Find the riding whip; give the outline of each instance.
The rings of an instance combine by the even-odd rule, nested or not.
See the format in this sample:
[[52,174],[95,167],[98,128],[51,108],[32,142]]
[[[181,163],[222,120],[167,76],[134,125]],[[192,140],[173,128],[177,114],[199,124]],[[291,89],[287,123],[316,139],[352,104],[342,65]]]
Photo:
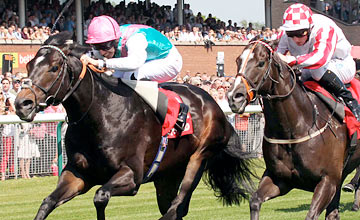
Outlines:
[[66,4],[62,10],[59,14],[55,21],[51,30],[51,34],[53,32],[55,28],[58,21],[63,14],[67,8],[70,8],[68,7],[72,4],[73,0],[69,0]]

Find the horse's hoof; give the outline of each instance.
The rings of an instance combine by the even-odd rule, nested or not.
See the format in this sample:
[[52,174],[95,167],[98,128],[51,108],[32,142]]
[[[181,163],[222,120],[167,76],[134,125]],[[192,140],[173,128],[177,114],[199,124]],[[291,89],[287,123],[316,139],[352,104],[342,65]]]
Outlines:
[[357,205],[353,205],[352,210],[353,211],[358,211],[359,210],[359,206]]
[[355,188],[352,184],[349,183],[347,184],[344,186],[343,186],[342,190],[346,192],[352,192],[356,189]]

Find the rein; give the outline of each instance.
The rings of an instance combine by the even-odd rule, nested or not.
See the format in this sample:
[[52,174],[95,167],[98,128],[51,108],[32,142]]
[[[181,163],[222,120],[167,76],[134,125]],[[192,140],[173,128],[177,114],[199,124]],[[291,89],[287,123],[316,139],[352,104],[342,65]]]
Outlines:
[[[258,41],[254,41],[250,42],[250,44],[254,44],[245,60],[243,67],[240,69],[236,76],[236,77],[240,77],[246,88],[247,94],[247,98],[248,102],[252,102],[256,100],[256,98],[265,98],[269,100],[274,99],[279,99],[288,97],[293,91],[295,89],[296,85],[296,74],[294,70],[289,66],[287,65],[288,69],[291,71],[292,75],[291,75],[294,80],[293,86],[292,87],[288,93],[284,95],[273,95],[267,94],[266,96],[260,95],[258,94],[258,90],[262,87],[268,77],[269,79],[275,83],[279,83],[279,82],[273,79],[270,75],[271,65],[273,61],[274,51],[269,44],[260,40],[256,40]],[[245,76],[244,72],[248,63],[250,55],[252,54],[258,43],[264,46],[270,51],[269,64],[267,69],[260,83],[256,86],[249,78]]]

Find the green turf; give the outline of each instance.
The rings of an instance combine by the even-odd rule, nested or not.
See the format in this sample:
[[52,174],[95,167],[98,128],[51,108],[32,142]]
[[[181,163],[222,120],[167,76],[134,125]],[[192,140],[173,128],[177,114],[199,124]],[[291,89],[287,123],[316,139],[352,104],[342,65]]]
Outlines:
[[[0,219],[13,220],[20,220],[33,219],[42,201],[56,186],[57,177],[37,177],[29,180],[8,180],[4,182],[0,182]],[[107,220],[136,220],[159,219],[160,217],[156,202],[155,192],[152,182],[141,186],[139,193],[133,197],[112,197],[106,209]],[[244,202],[240,206],[225,207],[216,199],[211,190],[210,191],[202,182],[195,191],[191,201],[189,213],[184,219],[191,220],[235,220],[250,219],[248,203]],[[289,194],[274,199],[264,203],[260,213],[260,219],[295,219],[304,219],[308,211],[312,193],[298,190],[292,190]],[[47,219],[52,220],[87,220],[96,219],[96,212],[92,200],[97,186],[84,195],[79,196],[54,210]],[[352,212],[353,193],[342,193],[340,208],[341,220],[347,220],[360,219],[360,212]],[[257,173],[262,174],[263,168],[257,168]],[[346,179],[348,180],[355,174],[353,173]],[[324,212],[320,218],[324,220]],[[259,164],[263,165],[262,159]]]

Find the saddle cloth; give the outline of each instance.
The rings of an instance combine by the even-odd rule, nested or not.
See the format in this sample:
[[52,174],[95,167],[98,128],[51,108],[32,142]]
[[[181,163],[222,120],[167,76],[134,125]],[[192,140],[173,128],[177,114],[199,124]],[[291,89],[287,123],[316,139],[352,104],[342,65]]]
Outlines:
[[[183,102],[179,95],[172,91],[163,89],[164,88],[158,88],[158,83],[154,81],[143,81],[129,80],[121,79],[122,81],[140,95],[143,99],[154,111],[159,120],[162,124],[162,136],[167,135],[167,138],[176,138],[178,135],[178,131],[174,127],[177,121],[178,116],[180,108],[180,103]],[[193,128],[192,119],[190,113],[188,112],[184,131],[181,132],[181,136],[187,135],[193,133]]]
[[[344,110],[345,114],[343,120],[344,123],[346,123],[349,132],[349,136],[352,137],[353,134],[357,131],[359,135],[360,128],[360,123],[355,117],[351,111],[347,106],[344,106]],[[303,83],[307,88],[315,92],[318,92],[332,100],[333,100],[334,106],[336,102],[332,95],[315,81],[307,81]],[[360,94],[360,81],[355,78],[350,82],[350,87],[348,88],[351,92],[354,98],[359,102]],[[360,139],[360,135],[357,136],[358,139]]]

